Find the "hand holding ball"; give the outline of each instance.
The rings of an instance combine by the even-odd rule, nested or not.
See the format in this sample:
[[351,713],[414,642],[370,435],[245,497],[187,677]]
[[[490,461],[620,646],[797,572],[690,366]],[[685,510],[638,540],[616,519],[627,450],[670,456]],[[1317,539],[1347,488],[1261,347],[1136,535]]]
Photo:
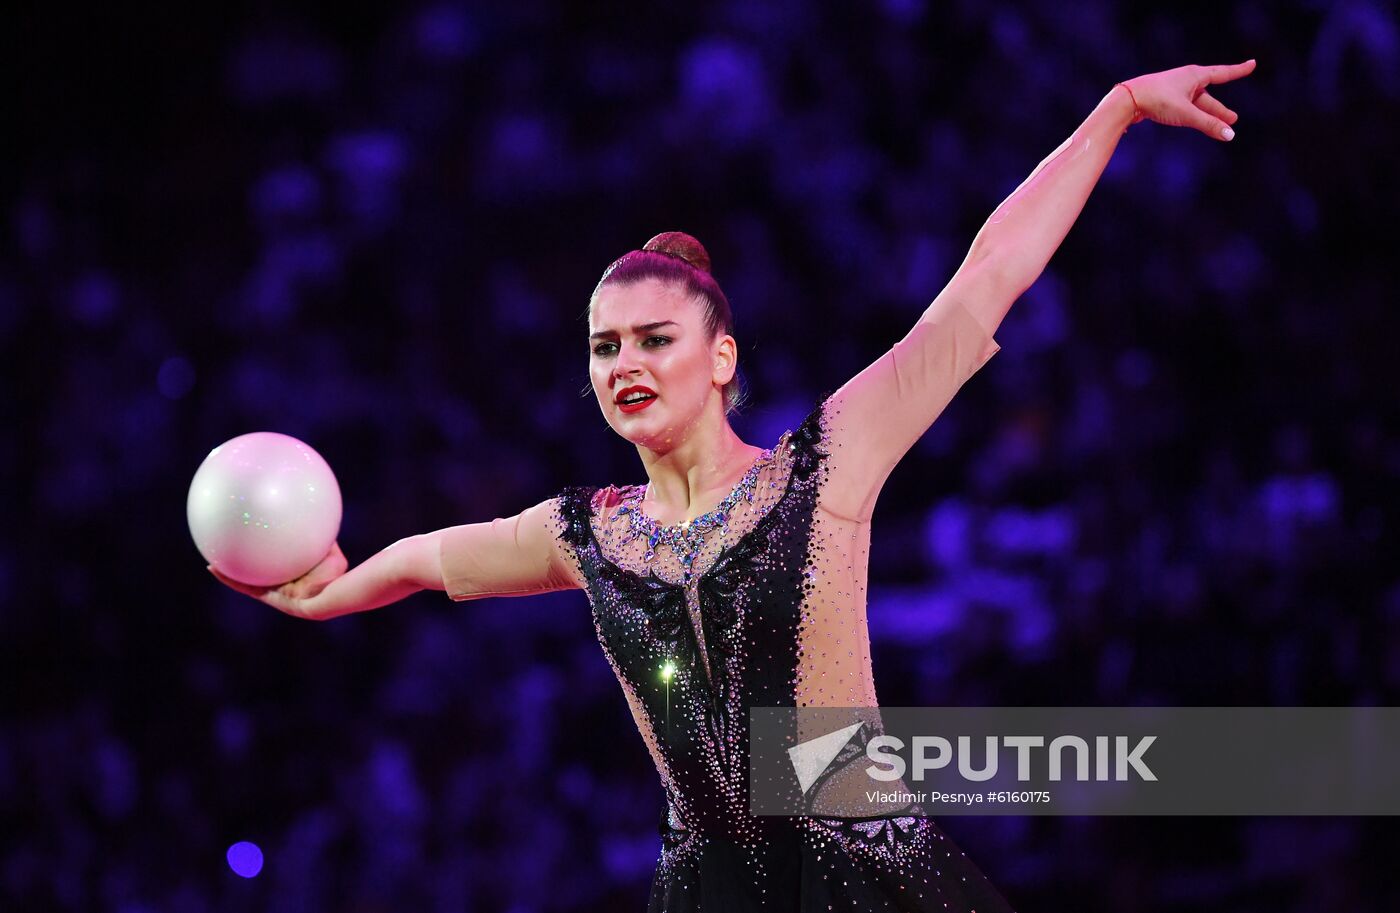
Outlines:
[[187,499],[187,520],[196,546],[212,568],[227,578],[254,587],[274,587],[304,576],[326,558],[334,548],[343,512],[340,490],[329,465],[314,449],[293,437],[272,432],[257,432],[239,436],[214,449],[196,471]]

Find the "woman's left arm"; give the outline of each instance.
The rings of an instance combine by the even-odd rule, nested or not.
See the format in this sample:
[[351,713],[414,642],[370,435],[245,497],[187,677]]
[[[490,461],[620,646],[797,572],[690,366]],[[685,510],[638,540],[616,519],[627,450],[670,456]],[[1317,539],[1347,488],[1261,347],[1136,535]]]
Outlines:
[[821,503],[830,511],[852,519],[869,520],[880,488],[898,461],[937,418],[957,391],[999,349],[992,337],[1014,302],[1034,283],[1073,225],[1127,127],[1145,118],[1170,126],[1189,126],[1223,142],[1232,138],[1236,115],[1205,91],[1209,85],[1231,81],[1252,73],[1255,61],[1229,66],[1189,66],[1141,76],[1115,86],[1065,142],[1041,162],[989,218],[975,238],[963,263],[906,337],[834,393],[822,407],[831,460]]
[[993,280],[991,292],[966,301],[966,306],[989,332],[995,332],[1011,305],[1040,275],[1078,217],[1127,127],[1142,120],[1193,128],[1218,141],[1230,142],[1238,116],[1208,93],[1207,87],[1247,76],[1256,68],[1254,59],[1240,64],[1216,66],[1187,66],[1141,76],[1114,86],[1085,120],[1056,150],[1043,160],[1005,201],[995,210],[974,239],[966,261],[974,263],[985,259]]

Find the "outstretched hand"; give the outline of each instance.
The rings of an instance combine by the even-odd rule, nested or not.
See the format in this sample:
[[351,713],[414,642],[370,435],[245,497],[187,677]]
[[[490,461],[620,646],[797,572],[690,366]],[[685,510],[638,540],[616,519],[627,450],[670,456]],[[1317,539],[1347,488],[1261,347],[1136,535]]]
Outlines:
[[228,577],[210,565],[208,569],[213,576],[228,587],[265,603],[286,614],[302,618],[313,618],[310,601],[333,581],[345,573],[348,567],[347,560],[336,541],[332,546],[331,551],[312,569],[297,579],[276,587],[263,587],[246,584]]
[[1253,72],[1256,62],[1251,59],[1240,64],[1212,66],[1190,65],[1137,77],[1125,81],[1138,110],[1133,123],[1146,119],[1168,126],[1185,126],[1194,128],[1214,139],[1225,141],[1233,140],[1234,132],[1231,126],[1238,120],[1238,115],[1209,94],[1206,87],[1239,79]]

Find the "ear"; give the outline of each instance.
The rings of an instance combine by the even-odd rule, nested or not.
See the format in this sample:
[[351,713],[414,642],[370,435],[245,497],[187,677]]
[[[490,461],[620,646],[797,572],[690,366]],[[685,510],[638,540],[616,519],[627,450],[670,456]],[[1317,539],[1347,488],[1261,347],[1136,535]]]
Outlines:
[[733,378],[737,368],[737,343],[731,335],[723,334],[715,340],[713,356],[713,381],[722,387],[730,382]]

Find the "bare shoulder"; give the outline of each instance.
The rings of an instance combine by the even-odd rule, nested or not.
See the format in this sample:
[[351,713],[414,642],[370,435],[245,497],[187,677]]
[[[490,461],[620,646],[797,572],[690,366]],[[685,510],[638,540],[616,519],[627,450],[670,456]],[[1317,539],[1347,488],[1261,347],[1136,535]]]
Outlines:
[[643,487],[639,485],[629,485],[621,486],[609,485],[597,489],[591,497],[590,506],[594,515],[601,517],[611,514],[626,501],[635,497]]

